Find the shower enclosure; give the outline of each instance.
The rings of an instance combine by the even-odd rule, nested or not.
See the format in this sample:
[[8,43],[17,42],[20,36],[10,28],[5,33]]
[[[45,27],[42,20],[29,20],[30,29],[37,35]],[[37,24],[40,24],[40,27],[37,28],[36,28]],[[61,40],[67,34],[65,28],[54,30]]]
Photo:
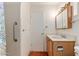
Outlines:
[[5,32],[5,25],[4,12],[4,3],[0,2],[0,56],[5,56],[6,54],[6,45]]

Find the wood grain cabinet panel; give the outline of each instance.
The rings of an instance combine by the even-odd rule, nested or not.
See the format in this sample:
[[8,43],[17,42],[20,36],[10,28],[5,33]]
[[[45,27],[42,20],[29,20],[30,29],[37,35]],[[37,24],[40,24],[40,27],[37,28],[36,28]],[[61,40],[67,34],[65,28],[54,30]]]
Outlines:
[[54,54],[52,53],[53,51],[52,41],[49,39],[47,39],[47,43],[48,55],[51,56]]

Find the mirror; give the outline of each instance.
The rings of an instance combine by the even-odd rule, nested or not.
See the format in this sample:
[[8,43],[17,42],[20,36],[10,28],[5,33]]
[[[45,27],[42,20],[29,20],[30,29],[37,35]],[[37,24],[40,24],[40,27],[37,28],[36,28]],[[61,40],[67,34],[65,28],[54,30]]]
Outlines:
[[63,10],[60,11],[62,12],[59,12],[55,19],[56,19],[55,24],[56,22],[56,29],[67,29],[72,28],[72,6],[68,4],[68,7],[66,4],[66,8],[65,6]]

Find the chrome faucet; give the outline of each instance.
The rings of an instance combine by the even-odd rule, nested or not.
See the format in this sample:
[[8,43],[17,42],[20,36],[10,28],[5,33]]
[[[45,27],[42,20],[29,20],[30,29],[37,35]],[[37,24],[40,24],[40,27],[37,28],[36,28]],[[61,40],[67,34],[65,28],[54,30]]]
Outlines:
[[64,38],[66,38],[66,36],[64,35],[60,35]]

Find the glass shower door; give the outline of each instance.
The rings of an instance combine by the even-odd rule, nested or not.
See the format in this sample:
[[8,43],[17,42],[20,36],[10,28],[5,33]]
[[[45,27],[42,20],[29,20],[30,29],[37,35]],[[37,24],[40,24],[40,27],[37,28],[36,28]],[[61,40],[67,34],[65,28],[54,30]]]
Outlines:
[[4,12],[4,5],[1,1],[0,6],[0,56],[2,56],[6,55],[6,45],[5,32],[5,25]]

